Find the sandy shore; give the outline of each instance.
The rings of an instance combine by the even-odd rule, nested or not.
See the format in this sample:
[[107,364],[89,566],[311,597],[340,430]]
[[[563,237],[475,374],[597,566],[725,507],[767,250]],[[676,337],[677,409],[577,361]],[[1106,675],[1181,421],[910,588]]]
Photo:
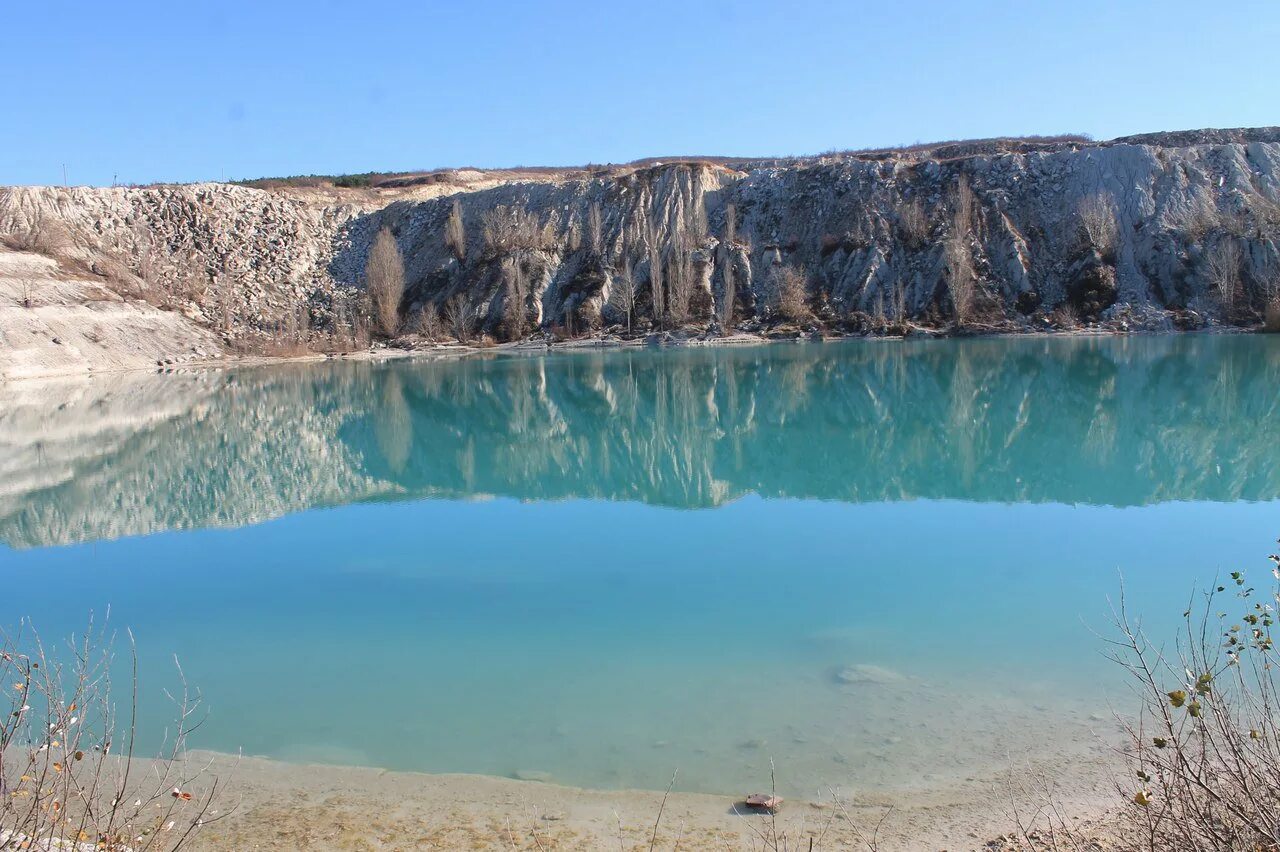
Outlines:
[[[893,791],[824,790],[809,800],[788,799],[775,817],[743,811],[741,797],[672,792],[664,803],[662,791],[599,791],[476,775],[433,775],[335,766],[289,764],[273,760],[194,752],[192,759],[212,761],[210,772],[222,778],[229,792],[216,803],[217,817],[197,838],[192,849],[351,850],[468,849],[544,850],[649,849],[657,828],[653,849],[772,849],[775,830],[779,848],[814,849],[863,849],[874,835],[880,850],[943,850],[1017,848],[998,839],[1016,829],[1015,809],[1026,814],[1042,804],[1048,767],[1017,767],[1004,776],[968,781],[960,784]],[[1096,763],[1053,768],[1054,800],[1083,825],[1095,824],[1116,798],[1107,780],[1110,767],[1101,757]]]

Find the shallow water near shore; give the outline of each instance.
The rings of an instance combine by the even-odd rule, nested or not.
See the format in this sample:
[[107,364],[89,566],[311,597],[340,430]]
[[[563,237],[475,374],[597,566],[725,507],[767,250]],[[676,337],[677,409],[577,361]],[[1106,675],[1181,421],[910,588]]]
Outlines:
[[1196,585],[1241,568],[1263,578],[1280,523],[1280,340],[1255,335],[1142,338],[870,341],[725,349],[572,353],[445,362],[334,363],[0,386],[0,625],[29,617],[47,638],[82,629],[90,610],[135,633],[142,656],[144,729],[160,730],[175,653],[211,712],[194,745],[294,760],[547,779],[582,787],[662,789],[678,767],[677,789],[730,793],[767,785],[773,758],[781,791],[807,793],[829,786],[905,789],[992,775],[1019,763],[1052,767],[1098,754],[1130,700],[1096,633],[1108,633],[1109,604],[1123,585],[1130,606],[1168,630]]

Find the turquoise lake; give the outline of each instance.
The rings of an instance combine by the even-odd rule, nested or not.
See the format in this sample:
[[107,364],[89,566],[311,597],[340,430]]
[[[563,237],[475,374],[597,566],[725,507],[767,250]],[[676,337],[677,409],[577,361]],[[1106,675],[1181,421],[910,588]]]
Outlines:
[[1235,569],[1264,579],[1280,528],[1280,338],[1221,335],[1115,338],[882,341],[487,357],[448,362],[327,363],[0,385],[0,627],[29,618],[47,640],[82,630],[91,612],[136,635],[141,658],[144,729],[162,727],[175,654],[211,714],[191,745],[285,759],[427,771],[536,776],[578,786],[663,788],[678,767],[680,789],[738,793],[766,782],[773,757],[782,789],[809,793],[826,785],[904,787],[992,775],[1014,763],[1056,762],[1096,754],[1131,701],[1100,640],[1120,587],[1157,634],[1177,621],[1193,588]]

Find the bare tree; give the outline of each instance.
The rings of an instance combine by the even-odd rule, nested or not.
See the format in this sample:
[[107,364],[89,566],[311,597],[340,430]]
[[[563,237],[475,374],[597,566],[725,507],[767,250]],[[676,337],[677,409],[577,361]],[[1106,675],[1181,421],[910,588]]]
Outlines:
[[660,322],[666,314],[663,282],[662,255],[658,242],[656,228],[650,227],[648,237],[648,271],[652,308],[652,314],[655,322]]
[[906,299],[906,284],[899,279],[895,279],[893,287],[893,298],[894,320],[899,323],[905,323],[908,318],[907,314]]
[[33,285],[30,279],[26,277],[19,278],[19,284],[21,292],[20,301],[21,305],[25,308],[33,308]]
[[593,202],[589,208],[586,226],[586,235],[587,247],[593,256],[599,257],[603,250],[603,226],[601,206],[599,202]]
[[443,313],[445,321],[458,341],[465,344],[470,338],[474,323],[474,314],[463,293],[458,293],[446,302]]
[[967,322],[972,311],[975,287],[972,257],[967,235],[953,233],[948,238],[944,247],[944,259],[948,292],[951,298],[955,320],[958,325],[963,325]]
[[961,176],[951,194],[952,222],[951,232],[944,246],[944,260],[946,268],[948,293],[951,297],[956,324],[962,325],[967,322],[972,310],[975,290],[973,260],[970,245],[973,223],[974,197],[966,177]]
[[950,201],[952,212],[953,233],[968,235],[973,229],[973,219],[976,203],[976,199],[966,175],[960,175],[950,195]]
[[399,329],[400,323],[399,311],[405,288],[403,261],[394,237],[389,228],[384,226],[377,234],[367,260],[365,269],[366,287],[370,300],[375,323],[380,332],[388,337],[393,337]]
[[719,316],[720,325],[726,330],[732,327],[736,303],[735,265],[737,244],[737,212],[735,203],[726,204],[724,241],[725,251],[725,263],[722,278],[723,284]]
[[452,203],[451,209],[446,222],[444,236],[445,245],[451,250],[459,262],[465,261],[466,253],[466,240],[462,210],[460,200],[455,198]]
[[227,335],[231,333],[234,319],[233,284],[229,276],[223,276],[220,280],[215,277],[214,282],[218,292],[219,330],[222,334]]
[[1118,232],[1116,207],[1111,193],[1099,192],[1081,199],[1077,211],[1079,237],[1084,244],[1095,249],[1104,257],[1110,257],[1114,252]]
[[637,288],[630,258],[626,258],[622,270],[612,281],[609,300],[614,308],[625,316],[628,334],[632,329],[632,320],[637,292]]
[[506,264],[505,275],[503,309],[503,329],[508,340],[518,340],[524,337],[527,327],[527,306],[528,288],[524,268],[519,257],[511,257]]
[[1210,284],[1214,289],[1224,309],[1228,314],[1232,311],[1240,284],[1242,256],[1238,242],[1233,238],[1220,238],[1213,248],[1207,254],[1205,260],[1205,274]]
[[416,330],[419,335],[433,341],[443,336],[443,324],[440,313],[435,304],[427,303],[422,306],[418,313],[416,321]]
[[929,223],[923,204],[918,198],[902,202],[897,211],[898,225],[901,241],[910,248],[917,249],[922,247],[927,243],[929,234]]
[[672,323],[679,327],[690,320],[690,310],[694,285],[694,274],[692,256],[692,251],[687,234],[682,233],[669,253],[667,270],[668,288],[667,313]]

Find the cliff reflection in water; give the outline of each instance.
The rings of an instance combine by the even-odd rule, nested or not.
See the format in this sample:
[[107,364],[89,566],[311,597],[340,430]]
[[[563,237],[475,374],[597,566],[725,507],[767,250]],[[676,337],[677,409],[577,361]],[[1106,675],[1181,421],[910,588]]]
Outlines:
[[78,382],[0,386],[0,541],[21,547],[89,540],[168,529],[247,524],[309,507],[381,499],[457,498],[488,494],[534,500],[578,498],[640,501],[681,508],[712,507],[746,494],[859,502],[921,498],[1137,505],[1169,500],[1268,500],[1280,497],[1277,390],[1280,386],[1280,340],[1254,336],[886,342],[499,357],[448,363],[330,363],[184,375],[137,375]]

